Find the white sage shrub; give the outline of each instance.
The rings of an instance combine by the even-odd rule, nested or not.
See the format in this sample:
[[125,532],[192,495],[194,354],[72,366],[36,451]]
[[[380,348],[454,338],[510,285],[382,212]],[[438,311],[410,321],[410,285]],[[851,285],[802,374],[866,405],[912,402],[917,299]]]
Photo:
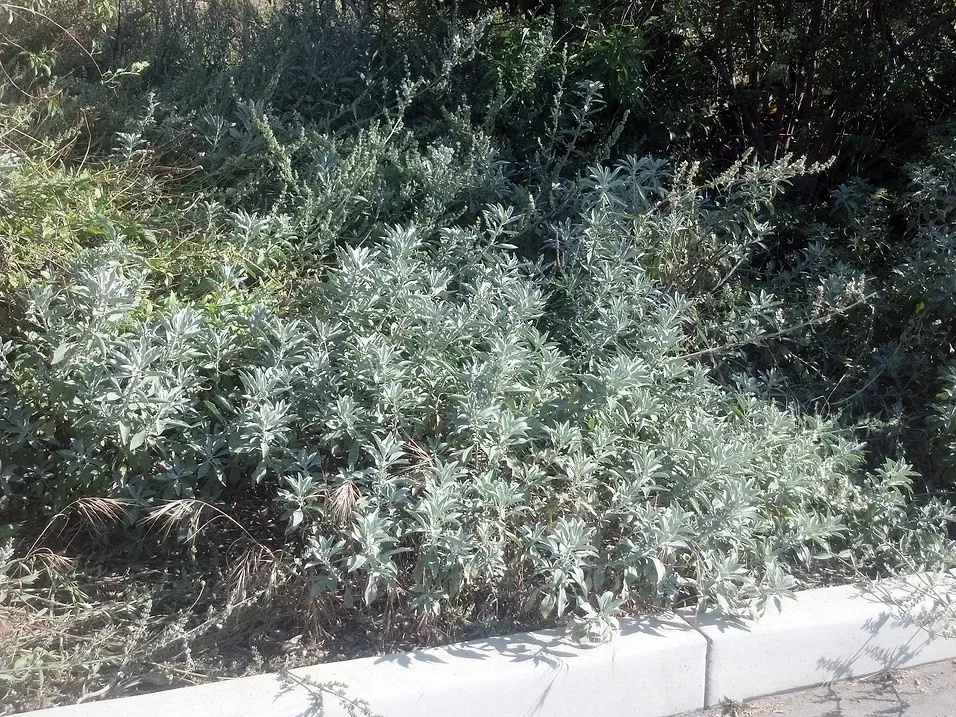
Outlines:
[[[756,293],[734,312],[717,314],[707,297],[717,295],[769,230],[761,213],[798,166],[737,167],[714,183],[699,186],[690,167],[673,169],[660,160],[631,158],[553,187],[564,213],[542,222],[542,207],[486,205],[476,220],[444,219],[437,205],[423,209],[422,221],[380,227],[373,240],[337,244],[330,263],[304,269],[304,254],[290,259],[303,224],[273,214],[225,213],[208,204],[211,254],[222,258],[218,275],[183,297],[152,290],[149,264],[121,238],[78,257],[64,276],[37,281],[21,298],[26,325],[2,343],[2,506],[54,513],[76,496],[103,493],[145,510],[179,497],[224,503],[251,491],[277,502],[313,597],[359,611],[392,599],[427,617],[451,613],[483,621],[514,620],[534,609],[548,619],[577,613],[580,636],[603,640],[623,606],[688,603],[751,611],[790,591],[820,567],[845,564],[882,572],[944,565],[954,557],[943,531],[951,510],[940,502],[909,503],[910,470],[902,463],[867,472],[860,446],[834,423],[779,405],[767,396],[765,376],[716,377],[696,357],[714,341],[752,342],[774,321],[775,297]],[[416,161],[433,182],[447,182],[452,153],[433,145]],[[285,292],[267,290],[267,261],[301,269]],[[528,239],[553,245],[552,261],[527,261],[515,247]]]

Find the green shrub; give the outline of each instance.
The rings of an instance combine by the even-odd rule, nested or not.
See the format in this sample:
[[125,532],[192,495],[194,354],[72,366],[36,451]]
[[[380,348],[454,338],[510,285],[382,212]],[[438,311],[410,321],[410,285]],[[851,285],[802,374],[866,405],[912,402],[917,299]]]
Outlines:
[[[529,602],[557,617],[602,595],[629,604],[715,603],[730,609],[752,608],[791,589],[821,561],[850,560],[881,571],[949,559],[941,530],[949,509],[934,502],[919,510],[905,505],[908,468],[893,463],[857,483],[861,452],[836,426],[775,407],[746,388],[723,388],[686,354],[698,313],[681,289],[705,293],[732,271],[761,231],[758,213],[793,169],[783,165],[725,176],[703,193],[684,171],[674,180],[665,164],[648,158],[603,168],[560,191],[576,191],[569,218],[542,231],[558,243],[553,264],[531,263],[515,258],[512,237],[530,224],[514,210],[491,204],[478,221],[431,227],[391,226],[374,242],[336,247],[334,260],[320,271],[289,261],[288,219],[233,212],[205,240],[206,255],[222,257],[218,272],[190,297],[154,291],[146,256],[119,236],[80,255],[62,275],[32,282],[23,296],[23,327],[4,338],[4,509],[53,515],[83,495],[105,495],[123,502],[133,520],[172,501],[229,501],[244,492],[265,489],[282,511],[316,597],[348,606],[357,594],[371,610],[385,595],[429,616],[449,610],[474,620],[489,603],[500,618],[523,614]],[[270,290],[248,272],[272,256],[301,271],[287,291]],[[760,298],[755,311],[741,317],[742,342],[759,338]]]
[[745,278],[754,291],[760,287],[783,299],[781,310],[786,325],[801,327],[767,346],[767,354],[750,354],[746,370],[773,368],[778,392],[809,410],[826,412],[849,424],[862,423],[871,440],[872,461],[904,452],[919,465],[929,485],[941,485],[939,454],[931,439],[932,406],[939,389],[939,367],[952,360],[954,303],[956,268],[952,230],[953,208],[954,154],[947,142],[935,152],[908,168],[908,181],[899,187],[875,188],[863,181],[847,182],[833,191],[829,205],[801,218],[807,247],[787,256],[777,256],[764,269]]
[[[618,150],[637,146],[623,121],[629,105],[655,105],[647,22],[558,41],[561,16],[526,21],[503,12],[469,23],[455,14],[428,19],[427,7],[349,9],[145,3],[125,10],[109,43],[85,14],[71,43],[38,34],[3,92],[0,168],[0,507],[18,552],[2,552],[3,589],[33,610],[27,579],[73,601],[113,557],[165,556],[167,573],[135,597],[136,610],[170,611],[126,638],[116,670],[137,674],[182,659],[192,671],[192,645],[279,617],[336,635],[363,623],[448,637],[570,620],[582,639],[605,639],[621,610],[690,604],[750,613],[808,582],[952,567],[951,506],[929,491],[952,456],[951,380],[937,368],[952,358],[953,158],[946,146],[912,166],[906,187],[847,180],[823,206],[793,207],[787,189],[813,181],[829,166],[786,157],[766,163],[671,161]],[[56,549],[78,558],[76,585],[58,577]],[[77,53],[93,62],[63,71]]]
[[939,403],[936,407],[933,425],[933,443],[941,470],[945,479],[951,483],[956,477],[956,368],[950,366],[942,375],[942,389],[938,396]]

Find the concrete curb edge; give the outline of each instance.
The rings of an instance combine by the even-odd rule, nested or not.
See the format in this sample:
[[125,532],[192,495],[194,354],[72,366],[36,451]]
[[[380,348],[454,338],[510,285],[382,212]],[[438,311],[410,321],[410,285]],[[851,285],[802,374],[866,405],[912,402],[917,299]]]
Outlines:
[[[518,634],[387,656],[320,664],[280,675],[266,674],[136,696],[25,713],[33,717],[158,717],[163,714],[189,713],[191,717],[333,717],[350,714],[351,700],[364,700],[372,713],[386,717],[517,717],[521,716],[566,717],[594,714],[664,717],[719,705],[724,699],[743,700],[956,657],[956,638],[935,637],[901,616],[882,592],[851,586],[804,590],[755,621],[730,619],[717,612],[658,616],[637,621],[623,621],[620,633],[608,644],[586,649],[569,643],[559,631]],[[337,684],[341,698],[330,692],[329,684]]]

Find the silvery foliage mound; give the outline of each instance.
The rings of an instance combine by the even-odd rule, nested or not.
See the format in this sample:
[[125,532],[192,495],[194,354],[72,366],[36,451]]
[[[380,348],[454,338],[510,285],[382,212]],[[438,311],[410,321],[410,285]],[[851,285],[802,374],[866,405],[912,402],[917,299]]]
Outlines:
[[[751,296],[710,326],[708,299],[771,228],[759,221],[778,187],[801,166],[737,167],[715,182],[699,187],[688,168],[674,170],[660,160],[631,158],[574,181],[557,181],[549,190],[561,213],[526,200],[516,209],[489,204],[477,218],[421,229],[412,224],[384,228],[377,240],[335,249],[334,259],[275,291],[252,273],[257,262],[295,250],[288,217],[209,211],[218,230],[210,235],[207,255],[223,257],[216,277],[186,296],[156,290],[149,262],[114,230],[112,241],[77,257],[65,274],[34,282],[22,296],[24,320],[0,350],[0,458],[5,511],[42,505],[49,515],[81,495],[106,495],[126,501],[134,517],[172,501],[198,499],[228,507],[234,497],[255,490],[277,502],[313,597],[360,611],[390,599],[428,616],[450,611],[470,620],[518,619],[532,609],[552,618],[575,614],[584,637],[605,637],[621,607],[693,602],[747,611],[791,590],[818,566],[886,572],[951,564],[953,554],[943,535],[950,508],[936,502],[908,503],[910,471],[902,462],[863,471],[861,447],[833,425],[760,399],[757,378],[717,382],[699,362],[702,342],[719,335],[731,344],[755,341],[775,310],[773,296]],[[532,239],[553,248],[553,262],[521,260],[514,245]]]

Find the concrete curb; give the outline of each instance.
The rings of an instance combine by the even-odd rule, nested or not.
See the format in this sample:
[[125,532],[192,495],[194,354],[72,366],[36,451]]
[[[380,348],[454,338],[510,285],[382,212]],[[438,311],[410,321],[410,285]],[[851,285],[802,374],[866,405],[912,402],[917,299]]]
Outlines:
[[887,601],[890,594],[900,598],[917,587],[920,577],[916,576],[905,581],[879,584],[878,589],[843,586],[798,592],[795,599],[783,602],[779,609],[771,608],[758,621],[738,621],[715,612],[686,617],[708,640],[708,649],[705,705],[710,708],[728,699],[740,701],[872,674],[956,658],[956,639],[933,638],[928,631],[901,617],[899,611]]
[[[956,658],[956,639],[931,638],[925,631],[897,617],[897,611],[875,591],[847,586],[804,591],[754,622],[733,620],[715,612],[681,617],[670,615],[623,623],[619,634],[608,644],[586,649],[567,642],[559,631],[522,634],[382,657],[323,664],[291,671],[287,676],[263,675],[139,696],[28,713],[34,717],[149,717],[184,713],[194,717],[337,717],[350,714],[349,700],[365,700],[371,712],[386,717],[567,717],[589,715],[664,717],[717,705],[725,699],[743,700],[888,670]],[[337,683],[344,700],[328,692],[330,683]]]
[[342,683],[347,698],[365,700],[372,713],[386,717],[521,717],[532,715],[571,717],[590,715],[661,717],[700,708],[704,699],[706,640],[675,615],[621,624],[621,631],[610,643],[591,648],[578,647],[565,641],[563,632],[553,631],[516,635],[388,656],[324,664],[292,671],[288,677],[265,675],[114,700],[28,713],[36,717],[157,717],[168,714],[201,717],[338,717],[349,714],[346,704],[315,686],[335,682]]

